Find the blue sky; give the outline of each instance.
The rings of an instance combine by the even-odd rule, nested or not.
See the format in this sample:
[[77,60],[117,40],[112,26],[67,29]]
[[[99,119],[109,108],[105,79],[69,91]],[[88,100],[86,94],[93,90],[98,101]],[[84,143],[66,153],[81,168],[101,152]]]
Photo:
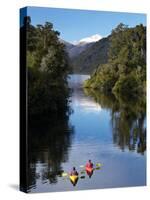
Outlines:
[[45,8],[44,8],[40,7],[28,7],[27,11],[27,15],[31,16],[32,25],[43,24],[47,21],[49,21],[53,23],[54,27],[54,29],[59,31],[61,33],[60,37],[65,40],[71,42],[76,41],[89,36],[93,35],[98,34],[104,37],[110,34],[112,29],[114,28],[121,22],[131,27],[141,23],[145,25],[146,25],[146,15],[144,14],[126,13],[99,11],[76,10],[70,9]]

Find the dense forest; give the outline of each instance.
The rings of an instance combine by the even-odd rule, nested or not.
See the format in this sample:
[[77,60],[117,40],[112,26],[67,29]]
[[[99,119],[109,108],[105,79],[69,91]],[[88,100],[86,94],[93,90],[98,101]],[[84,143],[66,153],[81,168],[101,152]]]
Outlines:
[[123,96],[136,98],[138,96],[146,93],[146,28],[141,24],[133,28],[129,28],[125,25],[121,23],[113,30],[110,36],[110,44],[108,54],[108,60],[107,64],[100,65],[93,73],[90,78],[85,82],[84,87],[89,88],[97,89],[102,92],[109,93],[113,93],[117,96]]
[[58,115],[64,114],[67,109],[68,105],[68,99],[69,91],[67,83],[67,76],[70,71],[70,67],[68,63],[68,56],[66,52],[65,53],[65,48],[63,44],[59,41],[59,32],[53,29],[53,24],[49,22],[46,22],[45,25],[40,25],[33,26],[31,23],[31,19],[28,15],[24,20],[23,26],[21,28],[21,36],[26,38],[26,64],[28,75],[28,112],[29,116],[45,115],[47,114]]

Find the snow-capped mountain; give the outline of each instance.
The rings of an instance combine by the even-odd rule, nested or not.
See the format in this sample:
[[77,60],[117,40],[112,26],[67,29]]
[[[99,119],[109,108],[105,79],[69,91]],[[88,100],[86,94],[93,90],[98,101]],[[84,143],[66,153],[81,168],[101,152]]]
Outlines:
[[93,35],[89,37],[84,38],[78,41],[76,41],[72,43],[67,42],[61,39],[59,40],[66,46],[66,50],[68,53],[70,58],[76,57],[77,56],[82,52],[91,46],[96,42],[100,40],[101,38],[102,40],[102,36],[98,35],[100,34],[96,34],[94,35]]
[[108,51],[110,43],[110,36],[104,37],[103,38],[99,35],[97,34],[92,36],[84,38],[78,41],[70,43],[63,40],[60,40],[65,46],[66,51],[68,54],[70,58],[70,62],[75,73],[83,73],[88,74],[92,73],[94,69],[96,69],[98,65],[107,63],[108,59]]
[[101,38],[102,40],[102,36],[98,35],[100,34],[96,34],[94,35],[93,35],[89,37],[84,38],[78,41],[74,41],[73,44],[76,45],[83,45],[84,44],[96,42],[100,40]]

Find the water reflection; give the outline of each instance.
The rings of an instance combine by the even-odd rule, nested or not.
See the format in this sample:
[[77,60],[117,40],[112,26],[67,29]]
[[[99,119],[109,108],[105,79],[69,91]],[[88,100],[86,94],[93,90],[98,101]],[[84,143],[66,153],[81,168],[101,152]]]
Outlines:
[[88,96],[88,97],[84,94],[82,89],[74,89],[73,92],[71,99],[71,103],[73,106],[71,107],[78,108],[82,108],[82,111],[81,112],[89,113],[90,112],[99,112],[101,109],[101,107],[99,103],[95,102],[94,102],[92,98]]
[[87,96],[91,96],[94,98],[95,102],[99,103],[100,107],[105,109],[109,109],[109,110],[111,114],[111,120],[113,139],[114,144],[116,144],[123,151],[127,148],[131,151],[136,151],[139,153],[144,154],[146,147],[146,101],[145,97],[140,97],[137,99],[128,99],[116,98],[115,96],[111,95],[107,95],[103,94],[98,91],[94,90],[85,89],[84,91]]
[[101,108],[100,104],[94,101],[93,100],[90,96],[85,96],[84,92],[83,91],[83,82],[90,77],[88,76],[90,75],[83,75],[73,74],[75,75],[70,75],[68,80],[69,82],[69,86],[72,90],[73,92],[71,96],[72,108],[74,108],[76,111],[76,108],[82,108],[82,112],[94,112],[98,111],[98,113],[101,109]]
[[29,139],[28,137],[29,145],[29,159],[28,164],[29,162],[28,169],[28,190],[36,188],[38,181],[43,184],[48,183],[53,184],[57,183],[58,179],[58,177],[62,174],[63,170],[61,165],[62,163],[67,161],[68,159],[68,149],[71,145],[73,134],[74,133],[73,128],[69,123],[68,118],[69,120],[69,116],[65,115],[60,119],[54,120],[46,118],[44,119],[36,120],[29,123]]
[[[72,80],[73,93],[71,94],[69,106],[73,112],[67,112],[63,115],[56,118],[53,116],[46,116],[39,119],[32,120],[29,124],[29,144],[28,153],[29,157],[28,172],[28,191],[34,192],[61,191],[87,189],[106,188],[128,186],[137,186],[146,184],[146,163],[145,159],[146,143],[146,112],[145,99],[142,97],[135,100],[128,100],[102,94],[96,91],[88,90],[83,91],[82,87],[78,87],[78,82],[75,82],[75,87],[73,87],[73,79],[76,75],[72,77]],[[88,159],[92,159],[93,163],[96,164],[101,163],[103,167],[94,166],[94,171],[91,175],[87,173],[84,167]],[[78,179],[74,187],[68,174],[74,165],[79,173]],[[78,76],[79,86],[82,84],[83,78]],[[62,174],[67,174],[67,176],[63,176]]]

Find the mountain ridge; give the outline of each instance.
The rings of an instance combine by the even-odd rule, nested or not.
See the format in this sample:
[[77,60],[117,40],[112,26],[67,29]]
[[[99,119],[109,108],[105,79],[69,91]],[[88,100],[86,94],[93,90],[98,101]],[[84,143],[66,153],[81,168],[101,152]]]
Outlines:
[[97,34],[96,35],[92,35],[91,37],[84,38],[80,40],[74,44],[61,40],[65,46],[66,48],[66,52],[68,53],[73,70],[74,73],[78,73],[91,74],[100,64],[104,64],[107,63],[108,58],[107,51],[108,53],[109,41],[109,36],[104,38],[101,38],[101,36]]
[[78,41],[73,42],[73,43],[65,41],[66,40],[60,39],[60,43],[61,42],[65,45],[66,49],[67,52],[70,58],[71,59],[72,59],[77,56],[81,53],[88,48],[93,45],[93,44],[101,39],[102,39],[102,35],[101,37],[99,34],[94,34],[96,35],[92,35],[92,36],[81,39]]
[[102,64],[106,64],[108,60],[108,51],[110,42],[109,41],[110,36],[107,37],[102,39],[94,43],[83,51],[77,56],[71,59],[72,64],[73,68],[73,71],[76,73],[82,73],[91,74],[98,66]]

